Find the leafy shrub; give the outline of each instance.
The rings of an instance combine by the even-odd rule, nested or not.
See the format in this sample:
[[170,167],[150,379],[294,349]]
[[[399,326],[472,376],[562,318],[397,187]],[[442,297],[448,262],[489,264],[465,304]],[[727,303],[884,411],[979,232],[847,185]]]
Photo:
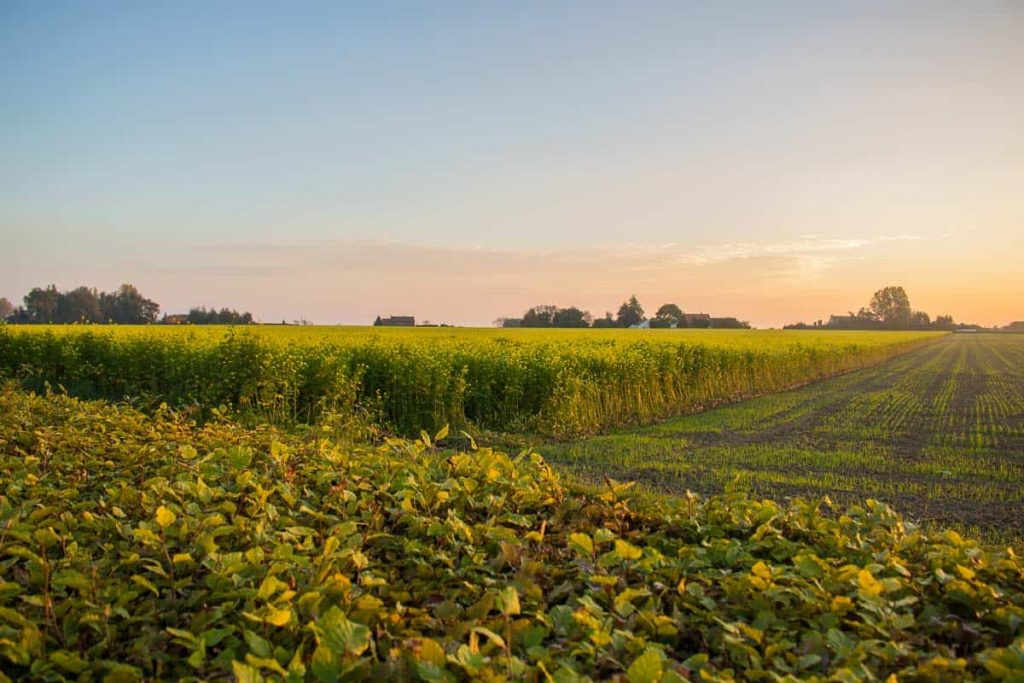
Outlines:
[[126,408],[59,397],[44,398],[6,389],[0,400],[0,680],[282,679],[293,680],[588,680],[668,681],[791,680],[962,680],[980,678],[1019,680],[1024,673],[1024,563],[1009,550],[987,549],[952,532],[930,535],[908,528],[897,514],[878,502],[834,512],[827,501],[778,504],[735,495],[664,502],[631,501],[629,486],[610,482],[605,491],[591,494],[565,486],[537,453],[509,456],[484,449],[463,453],[441,450],[425,436],[419,442],[391,441],[378,447],[341,445],[317,427],[287,431],[212,421],[201,428],[164,409],[151,416]]

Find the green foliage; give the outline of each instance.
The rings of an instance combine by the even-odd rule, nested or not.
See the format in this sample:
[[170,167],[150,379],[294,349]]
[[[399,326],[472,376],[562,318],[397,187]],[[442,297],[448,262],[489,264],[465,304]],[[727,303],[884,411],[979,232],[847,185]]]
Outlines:
[[730,331],[458,330],[317,329],[296,332],[283,328],[261,328],[230,331],[188,328],[74,327],[0,326],[0,375],[18,379],[24,387],[38,392],[62,388],[77,397],[126,401],[151,410],[164,403],[176,408],[193,408],[207,416],[223,407],[278,424],[321,421],[328,414],[359,432],[373,426],[410,437],[445,425],[503,431],[530,431],[555,436],[590,434],[616,426],[638,424],[750,395],[768,393],[884,360],[926,342],[931,336],[919,333],[795,333]]
[[617,324],[621,327],[628,327],[632,325],[641,323],[645,318],[644,310],[634,294],[629,299],[620,306],[616,319]]
[[436,438],[357,447],[337,445],[316,428],[279,429],[214,420],[201,427],[166,409],[151,414],[58,396],[38,397],[8,389],[0,397],[0,680],[270,680],[577,681],[886,680],[1015,680],[1023,671],[1024,563],[1010,551],[985,548],[952,532],[926,534],[908,527],[888,506],[871,501],[843,512],[824,501],[780,505],[735,494],[656,503],[631,501],[631,487],[609,481],[602,493],[586,493],[565,486],[540,456],[528,451],[512,457],[483,448],[467,453],[437,450]]

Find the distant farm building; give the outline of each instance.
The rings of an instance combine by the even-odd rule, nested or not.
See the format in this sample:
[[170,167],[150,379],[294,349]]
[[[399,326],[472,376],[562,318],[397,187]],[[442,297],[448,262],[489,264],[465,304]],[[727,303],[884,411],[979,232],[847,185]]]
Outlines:
[[385,318],[378,316],[374,322],[374,326],[404,326],[411,327],[415,326],[415,320],[414,316],[392,316]]
[[701,313],[684,313],[684,317],[685,327],[694,328],[708,328],[712,326],[712,319],[709,314]]

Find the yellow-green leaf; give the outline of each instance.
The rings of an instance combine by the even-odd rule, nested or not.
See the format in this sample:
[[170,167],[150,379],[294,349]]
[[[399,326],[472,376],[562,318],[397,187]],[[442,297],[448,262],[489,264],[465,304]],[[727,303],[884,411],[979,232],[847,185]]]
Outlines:
[[165,506],[162,505],[157,508],[155,515],[155,519],[157,523],[161,528],[165,529],[176,521],[176,517],[175,513]]

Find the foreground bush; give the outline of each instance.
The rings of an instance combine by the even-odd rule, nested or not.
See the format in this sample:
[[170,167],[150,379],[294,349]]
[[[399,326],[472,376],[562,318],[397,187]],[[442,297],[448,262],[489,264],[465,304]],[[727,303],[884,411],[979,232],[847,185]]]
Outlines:
[[628,502],[628,487],[612,484],[600,495],[567,489],[536,453],[510,457],[484,449],[468,453],[440,452],[426,442],[390,442],[377,448],[338,446],[318,429],[288,433],[216,423],[199,429],[164,411],[150,418],[130,409],[57,397],[42,398],[7,389],[0,396],[0,680],[282,679],[297,680],[499,680],[566,681],[621,678],[631,683],[690,680],[874,680],[895,674],[902,680],[1013,679],[1024,675],[1024,564],[1009,550],[990,550],[952,534],[924,536],[879,502],[831,516],[824,505],[796,502],[786,507],[736,496],[660,504]]
[[25,388],[37,391],[61,387],[73,396],[131,402],[151,409],[164,402],[176,408],[197,407],[206,414],[222,405],[280,424],[297,421],[314,422],[329,413],[359,424],[383,427],[387,432],[412,435],[446,425],[504,431],[528,430],[556,436],[592,433],[615,426],[644,423],[716,403],[775,391],[888,359],[934,339],[934,333],[843,333],[720,331],[602,331],[392,330],[388,333],[336,328],[261,328],[244,330],[125,327],[0,326],[0,375],[19,380]]

